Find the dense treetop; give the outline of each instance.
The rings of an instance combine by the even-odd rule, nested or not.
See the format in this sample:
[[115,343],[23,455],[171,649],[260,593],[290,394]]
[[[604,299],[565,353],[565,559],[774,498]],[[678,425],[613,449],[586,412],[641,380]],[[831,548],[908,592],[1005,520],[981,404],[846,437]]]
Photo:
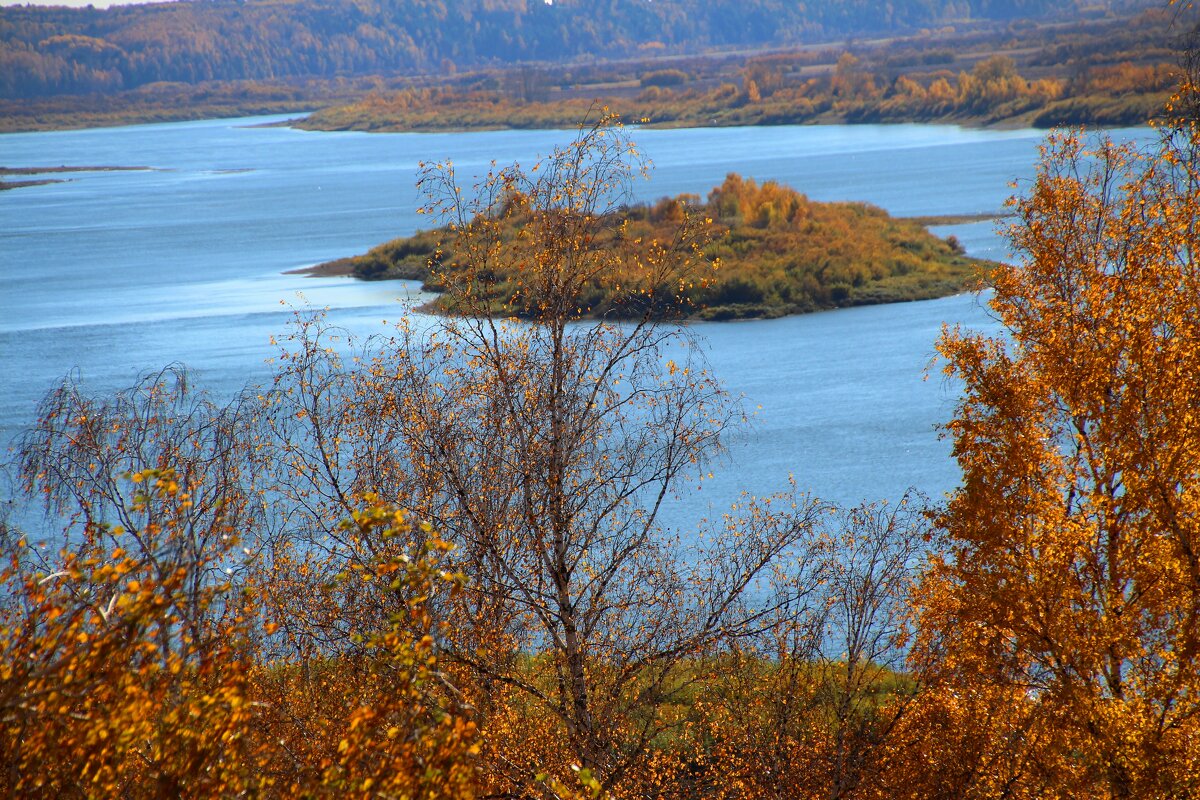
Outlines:
[[1142,0],[1108,0],[1100,5],[1076,0],[818,0],[803,4],[769,0],[655,0],[561,0],[552,4],[518,0],[218,0],[81,9],[29,7],[0,8],[0,97],[34,97],[66,93],[111,92],[164,81],[177,82],[427,72],[534,61],[588,60],[745,47],[778,46],[856,36],[919,30],[961,20],[1039,18],[1079,14],[1149,5]]

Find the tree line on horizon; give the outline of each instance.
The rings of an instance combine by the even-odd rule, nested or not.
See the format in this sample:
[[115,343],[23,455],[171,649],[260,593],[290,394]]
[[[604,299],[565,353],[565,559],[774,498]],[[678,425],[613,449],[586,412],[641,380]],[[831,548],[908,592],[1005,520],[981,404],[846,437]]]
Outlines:
[[1047,0],[923,0],[786,3],[779,0],[692,2],[688,0],[607,0],[603,3],[569,0],[550,3],[521,0],[343,0],[327,3],[310,0],[222,0],[118,6],[106,9],[21,6],[0,7],[0,98],[31,98],[67,94],[112,93],[164,82],[259,81],[386,74],[441,73],[530,62],[591,61],[699,52],[716,49],[777,47],[847,37],[909,33],[958,21],[1062,18],[1105,10],[1124,12],[1153,5],[1149,0],[1107,0],[1104,4]]
[[970,71],[921,68],[903,72],[885,71],[848,51],[824,57],[831,62],[824,73],[812,73],[812,53],[775,54],[747,59],[739,74],[721,76],[724,80],[702,80],[679,68],[645,70],[635,91],[599,98],[574,92],[540,90],[523,94],[498,90],[492,78],[458,85],[412,86],[392,91],[376,89],[355,100],[326,106],[293,124],[307,130],[401,131],[565,127],[599,104],[621,112],[623,117],[655,125],[719,126],[835,123],[945,122],[1030,125],[1043,128],[1076,124],[1117,126],[1145,124],[1161,111],[1176,82],[1176,68],[1164,49],[1160,62],[1136,63],[1120,58],[1133,52],[1110,52],[1113,62],[1076,67],[1071,77],[1025,78],[1008,55],[994,55],[976,61]]

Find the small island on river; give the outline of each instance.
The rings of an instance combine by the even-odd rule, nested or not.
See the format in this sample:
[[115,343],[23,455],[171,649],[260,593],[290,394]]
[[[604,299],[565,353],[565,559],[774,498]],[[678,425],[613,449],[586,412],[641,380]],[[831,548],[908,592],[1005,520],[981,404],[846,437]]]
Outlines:
[[[954,238],[941,239],[923,228],[931,221],[896,218],[869,203],[819,203],[792,189],[770,181],[761,183],[732,173],[701,202],[697,196],[684,195],[619,210],[625,226],[609,226],[624,236],[669,243],[686,213],[711,220],[701,255],[718,265],[709,281],[688,289],[683,315],[700,319],[768,318],[835,308],[928,299],[959,293],[978,285],[995,263],[968,257]],[[365,280],[422,280],[424,289],[439,293],[442,274],[455,268],[454,231],[440,228],[389,241],[363,254],[318,265],[303,271],[313,275],[350,275]],[[585,317],[620,313],[600,284],[586,300]],[[493,292],[505,302],[520,279],[498,266]],[[435,311],[453,312],[442,295],[432,304]]]

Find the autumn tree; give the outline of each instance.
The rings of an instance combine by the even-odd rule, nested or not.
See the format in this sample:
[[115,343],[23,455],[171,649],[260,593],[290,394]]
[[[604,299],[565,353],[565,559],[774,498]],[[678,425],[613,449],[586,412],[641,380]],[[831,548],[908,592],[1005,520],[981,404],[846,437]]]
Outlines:
[[[178,633],[202,641],[213,606],[203,598],[212,580],[240,571],[265,535],[268,519],[255,477],[256,456],[249,426],[255,411],[239,398],[223,406],[191,388],[186,370],[176,365],[142,376],[133,387],[107,395],[88,393],[71,377],[47,394],[38,408],[38,422],[21,440],[17,449],[18,490],[41,504],[54,519],[67,522],[61,531],[52,531],[50,553],[72,546],[122,548],[151,567],[160,581],[184,569],[188,577],[187,590],[172,595],[177,627],[162,630],[164,654],[178,641]],[[153,503],[145,502],[143,489],[127,477],[147,471],[170,471],[179,490]],[[175,529],[169,538],[142,534],[160,525],[167,509]]]
[[296,648],[277,598],[290,590],[297,567],[324,566],[319,554],[291,560],[261,524],[266,493],[252,480],[255,416],[241,400],[223,408],[189,392],[181,370],[169,369],[110,397],[87,395],[71,380],[47,396],[38,425],[24,438],[19,465],[26,492],[49,505],[48,539],[37,543],[21,533],[19,513],[0,528],[0,743],[0,792],[19,797],[347,797],[470,797],[478,783],[475,728],[436,662],[430,604],[459,590],[462,578],[445,569],[446,544],[427,526],[412,525],[403,515],[368,497],[338,526],[345,537],[376,542],[374,553],[351,570],[320,572],[318,600],[375,592],[391,598],[388,617],[340,619],[353,648]]
[[[349,499],[372,491],[430,522],[457,546],[452,558],[468,579],[458,601],[440,608],[439,656],[456,667],[475,706],[495,791],[529,791],[539,770],[563,775],[571,763],[590,770],[607,790],[654,779],[644,771],[660,738],[686,721],[665,711],[708,673],[695,667],[700,660],[797,616],[809,572],[782,568],[809,547],[814,504],[800,497],[747,502],[742,513],[699,545],[687,548],[661,526],[661,505],[685,476],[696,476],[719,450],[723,430],[740,415],[737,406],[708,372],[687,330],[671,323],[671,315],[712,269],[699,252],[705,221],[687,213],[668,241],[631,236],[620,212],[640,161],[622,130],[606,117],[530,169],[502,168],[465,191],[449,164],[427,167],[420,183],[432,199],[427,211],[451,229],[433,265],[451,313],[441,318],[406,322],[389,340],[373,342],[344,362],[319,323],[302,328],[284,362],[272,415],[283,464],[306,464],[291,488],[310,510],[320,546],[353,563],[377,543],[340,539],[327,526]],[[619,321],[595,317],[594,298],[601,295]]]
[[129,511],[152,517],[155,521],[133,532],[90,523],[77,533],[70,547],[48,556],[22,539],[7,546],[8,563],[0,571],[0,725],[0,786],[13,797],[136,797],[203,796],[254,791],[262,787],[251,744],[243,735],[253,712],[248,702],[248,627],[240,602],[228,594],[229,583],[210,574],[230,548],[223,544],[196,563],[181,558],[164,570],[152,553],[172,550],[176,539],[185,541],[187,496],[173,471],[145,471],[130,476]]
[[1014,203],[1019,220],[1010,233],[1022,262],[994,272],[989,305],[1006,332],[996,338],[950,329],[939,344],[949,374],[965,382],[964,396],[948,429],[964,480],[937,521],[948,546],[921,589],[923,635],[917,652],[933,681],[925,718],[936,733],[916,749],[933,768],[930,781],[954,779],[926,793],[970,797],[1188,797],[1200,792],[1200,438],[1200,272],[1197,268],[1200,144],[1195,117],[1160,129],[1157,143],[1147,151],[1076,133],[1054,134],[1047,143],[1030,193]]
[[910,592],[924,558],[928,526],[924,499],[913,493],[895,504],[870,503],[831,512],[820,521],[822,550],[811,563],[794,566],[817,573],[804,624],[779,628],[727,661],[727,676],[718,690],[701,702],[706,715],[705,735],[712,743],[708,795],[717,798],[768,798],[791,797],[856,798],[876,797],[887,782],[881,778],[896,731],[913,703],[917,687],[906,668]]
[[[347,535],[368,538],[389,546],[375,558],[337,575],[323,587],[323,601],[333,593],[379,592],[392,597],[390,616],[369,621],[345,620],[356,627],[351,651],[295,651],[282,633],[288,621],[269,603],[263,617],[277,634],[259,648],[253,685],[258,714],[247,736],[266,745],[270,758],[260,759],[260,771],[279,797],[473,798],[479,786],[478,739],[470,713],[437,659],[433,607],[439,600],[462,591],[463,575],[449,571],[446,553],[453,548],[426,524],[413,524],[404,513],[370,498],[341,525]],[[262,576],[273,584],[288,579],[287,570],[277,567]],[[278,591],[277,585],[261,585],[255,593],[266,598]]]

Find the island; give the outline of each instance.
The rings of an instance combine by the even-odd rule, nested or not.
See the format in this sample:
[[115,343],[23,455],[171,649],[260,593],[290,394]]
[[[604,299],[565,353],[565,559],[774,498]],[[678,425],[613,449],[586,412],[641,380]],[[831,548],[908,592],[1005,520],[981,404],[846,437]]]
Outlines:
[[[922,226],[927,220],[895,218],[876,206],[854,202],[816,202],[795,190],[772,181],[760,182],[732,173],[701,202],[694,194],[663,198],[652,204],[628,205],[617,212],[626,225],[609,227],[624,236],[668,242],[686,213],[710,220],[702,256],[717,265],[710,280],[691,289],[680,311],[684,317],[713,320],[769,318],[835,308],[929,299],[955,294],[978,286],[995,263],[967,256],[955,238],[940,239]],[[421,280],[425,290],[440,293],[443,275],[455,269],[454,231],[438,227],[386,242],[363,254],[320,264],[303,271],[317,276],[350,275],[363,280]],[[599,282],[581,310],[582,317],[621,314]],[[502,274],[495,275],[495,294],[502,297],[517,276]],[[453,313],[453,309],[441,294],[430,305],[430,310]],[[970,215],[972,221],[994,215]]]

